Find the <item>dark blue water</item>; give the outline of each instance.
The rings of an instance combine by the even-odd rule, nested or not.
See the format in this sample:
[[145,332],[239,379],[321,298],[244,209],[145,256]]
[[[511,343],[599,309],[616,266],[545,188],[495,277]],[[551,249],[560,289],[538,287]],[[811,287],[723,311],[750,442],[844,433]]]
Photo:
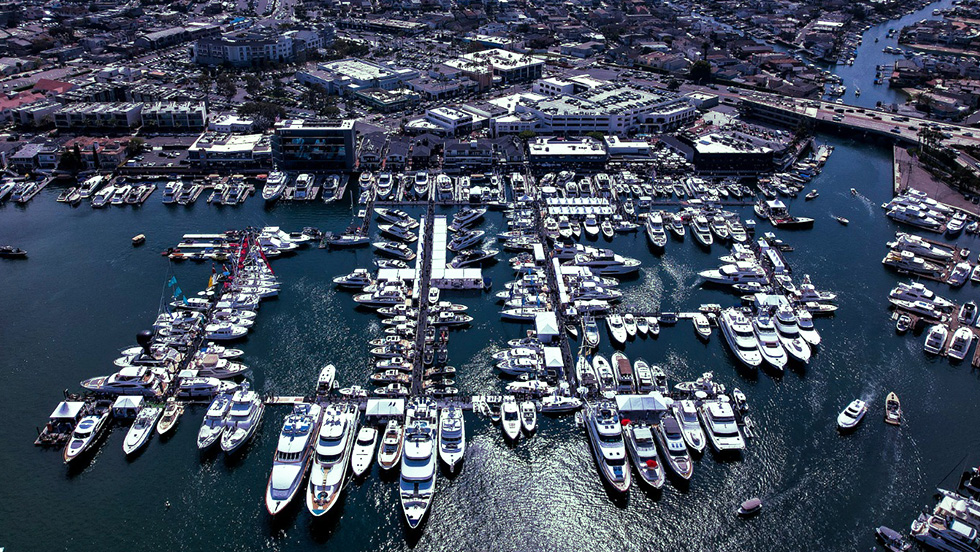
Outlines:
[[[154,439],[138,458],[127,461],[120,449],[125,430],[117,427],[84,470],[66,470],[59,451],[34,448],[32,439],[66,388],[75,390],[80,379],[112,372],[111,361],[155,317],[166,280],[174,273],[185,291],[202,289],[211,271],[207,264],[172,265],[158,253],[185,234],[276,223],[288,230],[311,226],[337,231],[351,222],[350,205],[279,205],[269,211],[254,197],[238,208],[163,206],[157,193],[143,208],[73,209],[54,201],[58,190],[46,190],[25,207],[0,206],[0,240],[28,249],[30,260],[0,262],[4,294],[0,328],[0,399],[4,413],[0,433],[0,471],[6,475],[0,505],[0,545],[12,550],[131,550],[135,541],[145,550],[304,550],[319,544],[346,550],[572,549],[623,550],[867,550],[873,543],[872,528],[882,523],[905,529],[943,478],[979,442],[972,421],[979,415],[977,374],[970,367],[924,356],[921,336],[896,336],[886,308],[887,291],[899,280],[879,263],[896,228],[877,206],[890,197],[890,152],[887,148],[834,139],[836,150],[815,185],[822,193],[816,201],[793,200],[790,211],[817,219],[813,231],[777,233],[797,250],[787,255],[798,279],[809,273],[818,287],[841,294],[838,316],[817,321],[825,341],[809,366],[776,378],[739,372],[717,334],[702,345],[688,323],[664,329],[659,339],[637,339],[625,352],[663,366],[673,381],[692,379],[710,369],[723,384],[740,387],[749,398],[759,433],[740,461],[718,462],[710,452],[698,462],[688,489],[669,484],[657,495],[634,489],[625,504],[612,501],[600,483],[584,437],[570,417],[542,420],[538,434],[514,447],[505,444],[497,428],[470,415],[467,420],[469,448],[461,475],[440,479],[430,518],[420,536],[406,536],[393,482],[374,474],[348,488],[337,516],[315,521],[299,506],[273,524],[264,510],[263,496],[277,433],[288,407],[270,407],[261,432],[239,459],[199,455],[193,442],[204,408],[190,408],[170,440]],[[283,394],[307,393],[323,363],[334,362],[343,385],[367,384],[367,340],[381,333],[377,317],[355,308],[349,294],[335,290],[329,279],[371,262],[371,250],[329,252],[313,249],[272,262],[284,285],[279,298],[263,304],[257,324],[243,346],[258,390]],[[623,283],[627,304],[648,308],[692,310],[702,303],[736,304],[736,296],[699,286],[697,272],[719,265],[720,246],[706,253],[691,241],[671,241],[662,258],[649,253],[642,234],[615,237],[611,248],[644,261],[640,277]],[[460,369],[457,384],[465,395],[503,390],[488,356],[525,328],[500,322],[490,295],[473,292],[448,297],[468,304],[476,320],[471,329],[451,334],[451,363]],[[842,438],[835,430],[836,414],[856,396],[872,401],[872,411],[857,433]],[[892,389],[902,398],[906,420],[900,429],[881,423],[884,394]],[[733,512],[742,499],[761,495],[768,511],[754,520],[737,520]],[[511,276],[506,262],[486,270],[498,287]],[[976,287],[940,291],[957,299],[978,298]],[[489,235],[504,228],[499,213],[483,224]],[[133,249],[129,237],[142,232],[148,235],[147,245]],[[848,217],[849,227],[838,226],[830,214]],[[960,244],[980,251],[980,243],[965,237]],[[603,334],[603,353],[612,353]]]

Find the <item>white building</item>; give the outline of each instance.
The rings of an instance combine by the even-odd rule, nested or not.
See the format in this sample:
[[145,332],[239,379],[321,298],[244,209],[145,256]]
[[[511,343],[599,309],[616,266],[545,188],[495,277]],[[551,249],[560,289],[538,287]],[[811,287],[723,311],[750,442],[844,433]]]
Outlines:
[[[695,120],[698,111],[692,105],[679,95],[664,90],[609,83],[574,94],[562,94],[538,101],[524,100],[516,106],[516,114],[530,114],[536,121],[538,131],[566,135],[579,135],[594,131],[614,135],[622,135],[630,132],[651,133],[661,133],[678,128]],[[507,119],[507,125],[496,124],[495,129],[498,134],[517,127],[519,122],[530,122],[529,118],[516,120]]]

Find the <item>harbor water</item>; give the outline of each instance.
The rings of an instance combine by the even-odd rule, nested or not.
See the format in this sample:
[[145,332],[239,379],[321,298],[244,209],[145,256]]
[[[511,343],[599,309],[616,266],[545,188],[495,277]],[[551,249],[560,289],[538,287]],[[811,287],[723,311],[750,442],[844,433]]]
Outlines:
[[[713,370],[719,382],[740,387],[749,398],[758,434],[738,461],[718,461],[709,453],[696,462],[694,479],[685,487],[669,484],[656,495],[634,488],[626,501],[612,499],[602,487],[584,436],[571,417],[543,419],[535,436],[508,447],[496,426],[467,414],[468,450],[462,472],[452,479],[441,476],[430,517],[419,535],[406,534],[393,481],[373,472],[364,482],[349,484],[338,514],[314,522],[298,502],[282,519],[270,520],[262,501],[279,426],[289,407],[271,407],[256,440],[236,459],[199,455],[194,442],[204,407],[190,407],[170,439],[154,438],[141,454],[127,461],[120,449],[125,430],[117,427],[83,469],[65,468],[59,451],[34,448],[35,431],[67,389],[74,391],[82,378],[110,373],[116,353],[152,322],[171,274],[187,294],[203,288],[211,271],[208,264],[171,264],[158,252],[177,243],[182,234],[264,225],[342,230],[351,221],[350,203],[264,206],[257,197],[236,208],[164,206],[155,195],[141,208],[74,209],[54,201],[58,191],[49,188],[28,205],[0,207],[0,237],[29,251],[29,260],[0,262],[5,292],[0,328],[0,396],[5,414],[0,439],[0,467],[7,476],[0,511],[0,544],[11,550],[128,550],[136,540],[147,550],[305,550],[318,543],[349,550],[597,549],[602,550],[773,550],[845,550],[868,549],[877,524],[906,527],[934,489],[978,442],[971,422],[980,412],[975,396],[980,383],[968,364],[957,365],[922,354],[922,336],[897,336],[886,308],[887,292],[901,279],[881,266],[885,243],[899,227],[884,217],[879,205],[890,197],[890,153],[887,148],[830,138],[836,150],[814,185],[821,193],[816,201],[791,200],[792,213],[817,219],[814,230],[776,233],[796,250],[787,254],[797,280],[808,273],[818,288],[840,293],[838,315],[816,321],[825,340],[809,366],[778,377],[741,372],[717,333],[703,345],[687,321],[663,329],[659,339],[638,339],[627,344],[626,355],[662,365],[674,384]],[[329,279],[372,262],[371,249],[333,251],[313,249],[271,262],[283,285],[279,298],[263,304],[256,326],[242,345],[258,391],[299,396],[310,391],[320,367],[328,361],[338,366],[341,385],[368,384],[367,341],[382,331],[375,314],[357,309],[349,294],[335,289]],[[700,286],[697,271],[717,266],[724,249],[716,245],[707,253],[690,238],[671,241],[661,258],[649,252],[642,232],[597,242],[644,261],[639,277],[623,282],[624,304],[640,309],[693,310],[701,303],[737,304],[736,295]],[[467,304],[476,320],[470,329],[452,332],[449,363],[458,367],[457,385],[464,394],[499,393],[503,387],[489,356],[527,327],[500,321],[490,294],[445,292],[448,298]],[[836,413],[857,396],[872,402],[872,411],[859,431],[843,437],[835,429]],[[906,421],[900,429],[880,423],[884,395],[893,389],[902,398]],[[751,496],[763,497],[766,513],[747,522],[733,515],[738,503]],[[505,261],[485,270],[499,288],[511,275]],[[968,285],[960,290],[938,289],[955,299],[976,298],[977,289]],[[504,228],[501,214],[492,212],[482,227],[491,234]],[[147,244],[134,249],[129,237],[146,232]],[[961,245],[980,250],[975,238],[961,238]],[[840,226],[830,215],[850,218],[850,226]],[[613,352],[603,332],[602,353]]]

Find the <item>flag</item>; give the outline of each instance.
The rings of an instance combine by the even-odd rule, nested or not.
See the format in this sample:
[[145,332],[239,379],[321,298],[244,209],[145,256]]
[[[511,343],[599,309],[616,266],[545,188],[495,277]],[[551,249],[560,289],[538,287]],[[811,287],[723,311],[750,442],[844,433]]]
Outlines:
[[208,285],[208,289],[212,288],[214,284],[214,275],[212,275],[209,279]]
[[177,284],[177,280],[175,276],[173,276],[168,282],[168,287],[172,287]]
[[186,296],[185,296],[183,297],[182,298],[182,302],[185,306],[189,304],[188,303]]
[[174,296],[175,298],[178,296],[182,295],[182,291],[180,287],[178,285],[174,291]]

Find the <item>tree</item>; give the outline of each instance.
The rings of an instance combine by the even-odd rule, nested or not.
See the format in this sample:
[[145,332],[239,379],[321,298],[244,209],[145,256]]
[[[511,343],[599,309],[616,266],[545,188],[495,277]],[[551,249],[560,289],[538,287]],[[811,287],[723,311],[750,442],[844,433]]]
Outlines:
[[75,174],[83,167],[81,151],[77,143],[73,148],[65,152],[61,157],[60,164],[60,168]]
[[605,135],[601,132],[596,131],[592,131],[585,134],[585,135],[594,139],[600,142],[604,141]]
[[248,93],[253,95],[257,95],[261,92],[262,88],[262,83],[260,79],[254,75],[250,74],[245,76],[245,88]]
[[126,151],[128,156],[132,156],[137,154],[141,152],[145,145],[145,140],[140,137],[132,137],[128,143],[126,147]]
[[667,89],[671,91],[675,91],[679,89],[681,84],[677,79],[672,78],[668,81],[667,85]]
[[221,73],[216,80],[216,85],[218,93],[224,96],[229,100],[233,98],[237,92],[237,86],[233,79],[227,73]]
[[705,60],[698,60],[690,67],[689,74],[690,78],[699,84],[703,84],[703,82],[711,79],[711,66],[709,62]]
[[210,73],[205,69],[197,79],[197,83],[205,93],[209,93],[214,81]]
[[286,115],[286,111],[282,106],[268,102],[246,102],[240,106],[238,112],[240,116],[254,119],[258,128],[268,128],[272,126],[277,118],[284,118]]
[[521,139],[527,141],[532,139],[536,137],[537,133],[532,130],[524,130],[519,133],[518,136]]

